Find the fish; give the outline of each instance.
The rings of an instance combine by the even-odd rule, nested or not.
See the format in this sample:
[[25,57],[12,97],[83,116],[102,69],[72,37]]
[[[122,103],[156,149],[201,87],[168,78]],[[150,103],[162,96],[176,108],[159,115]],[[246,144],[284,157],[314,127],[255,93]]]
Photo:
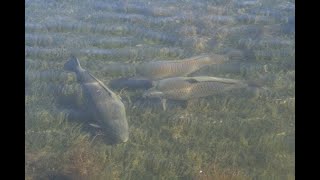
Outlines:
[[136,73],[138,77],[141,77],[146,78],[150,80],[158,80],[166,78],[184,76],[186,76],[198,70],[203,67],[208,65],[219,64],[223,63],[229,60],[230,59],[226,56],[217,54],[211,54],[207,55],[201,55],[194,57],[181,60],[163,61],[152,61],[144,63],[142,63],[136,66]]
[[90,124],[90,125],[104,132],[109,142],[115,144],[120,143],[127,142],[129,138],[129,129],[127,120],[125,107],[122,101],[120,96],[111,91],[104,83],[99,80],[89,72],[81,67],[79,60],[75,56],[71,56],[68,61],[64,65],[64,70],[75,73],[78,81],[81,85],[87,108],[91,114],[92,118],[95,122]]
[[143,97],[146,98],[160,98],[162,102],[163,109],[166,110],[166,99],[175,100],[184,100],[184,101],[213,95],[224,92],[234,89],[240,88],[244,88],[249,86],[256,87],[261,86],[252,82],[240,80],[223,78],[206,76],[199,76],[195,77],[175,77],[160,80],[152,82],[154,87],[144,92]]

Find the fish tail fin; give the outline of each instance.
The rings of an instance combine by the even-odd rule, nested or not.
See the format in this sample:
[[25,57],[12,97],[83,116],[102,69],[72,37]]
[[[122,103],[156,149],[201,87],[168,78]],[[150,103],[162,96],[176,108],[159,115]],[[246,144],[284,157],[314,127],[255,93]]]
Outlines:
[[247,62],[251,60],[249,59],[254,59],[254,55],[252,51],[248,49],[241,49],[243,50],[235,49],[228,49],[226,53],[226,56],[229,58],[230,62],[245,62],[243,61]]
[[265,87],[267,83],[270,79],[270,75],[268,74],[257,74],[257,78],[256,78],[253,80],[251,80],[247,81],[248,85],[254,87],[261,87],[259,88]]
[[79,60],[73,55],[69,58],[69,59],[64,65],[64,69],[68,71],[71,71],[76,72],[78,68],[79,69],[81,68]]
[[249,90],[253,91],[255,94],[259,96],[261,93],[267,91],[267,92],[271,90],[267,87],[266,86],[267,77],[265,76],[259,76],[261,77],[257,80],[251,80],[247,81],[247,83]]
[[244,52],[243,52],[239,50],[237,50],[233,49],[229,51],[226,53],[226,57],[227,56],[229,60],[234,60],[232,61],[238,60],[242,60],[244,57]]
[[249,80],[248,82],[247,80],[247,85],[251,88],[261,88],[263,85],[261,81]]

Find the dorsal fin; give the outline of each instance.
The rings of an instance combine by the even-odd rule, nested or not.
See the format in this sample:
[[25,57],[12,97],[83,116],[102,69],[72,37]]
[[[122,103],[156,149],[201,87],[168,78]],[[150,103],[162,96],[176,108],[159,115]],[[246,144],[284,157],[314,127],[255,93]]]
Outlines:
[[201,54],[203,55],[193,56],[195,57],[190,57],[182,59],[176,60],[153,60],[145,63],[181,63],[185,61],[195,60],[205,57],[209,57],[209,55],[205,54]]
[[87,73],[100,84],[103,88],[104,89],[109,93],[109,95],[113,97],[115,94],[106,86],[105,86],[103,82],[102,82],[89,72]]
[[197,76],[199,77],[194,77],[186,78],[186,81],[190,83],[207,82],[217,82],[229,84],[240,83],[243,81],[234,79],[220,78],[216,77],[202,76]]

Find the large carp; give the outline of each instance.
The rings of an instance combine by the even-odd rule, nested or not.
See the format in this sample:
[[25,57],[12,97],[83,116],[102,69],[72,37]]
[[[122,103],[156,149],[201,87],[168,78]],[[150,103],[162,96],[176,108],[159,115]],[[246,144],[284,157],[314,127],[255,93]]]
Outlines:
[[136,72],[137,76],[145,78],[152,80],[157,80],[171,77],[186,76],[198,70],[203,67],[208,65],[219,64],[223,63],[229,60],[227,56],[215,54],[211,54],[207,55],[202,55],[181,60],[165,61],[153,61],[137,65],[136,70]]
[[164,111],[166,108],[166,99],[177,100],[187,100],[192,99],[209,96],[219,93],[238,88],[244,88],[250,86],[258,86],[258,85],[244,81],[240,80],[222,78],[205,76],[199,76],[197,77],[176,77],[159,80],[154,82],[154,87],[146,91],[143,95],[145,97],[157,97],[162,100]]
[[89,112],[92,114],[92,118],[98,123],[96,124],[90,124],[93,126],[98,128],[102,130],[110,142],[115,143],[119,143],[128,141],[129,135],[128,126],[124,104],[122,102],[120,97],[113,92],[99,80],[90,73],[81,67],[79,62],[76,57],[72,57],[64,64],[64,69],[70,71],[75,72],[77,77],[78,82],[81,83],[85,100],[86,100]]

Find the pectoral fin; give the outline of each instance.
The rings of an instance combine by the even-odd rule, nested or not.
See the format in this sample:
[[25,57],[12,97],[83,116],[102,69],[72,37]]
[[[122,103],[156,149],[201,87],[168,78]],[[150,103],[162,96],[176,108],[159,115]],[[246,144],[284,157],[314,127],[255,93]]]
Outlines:
[[163,105],[163,110],[166,111],[166,99],[161,99],[162,107]]
[[90,123],[89,125],[96,128],[101,128],[99,125]]

